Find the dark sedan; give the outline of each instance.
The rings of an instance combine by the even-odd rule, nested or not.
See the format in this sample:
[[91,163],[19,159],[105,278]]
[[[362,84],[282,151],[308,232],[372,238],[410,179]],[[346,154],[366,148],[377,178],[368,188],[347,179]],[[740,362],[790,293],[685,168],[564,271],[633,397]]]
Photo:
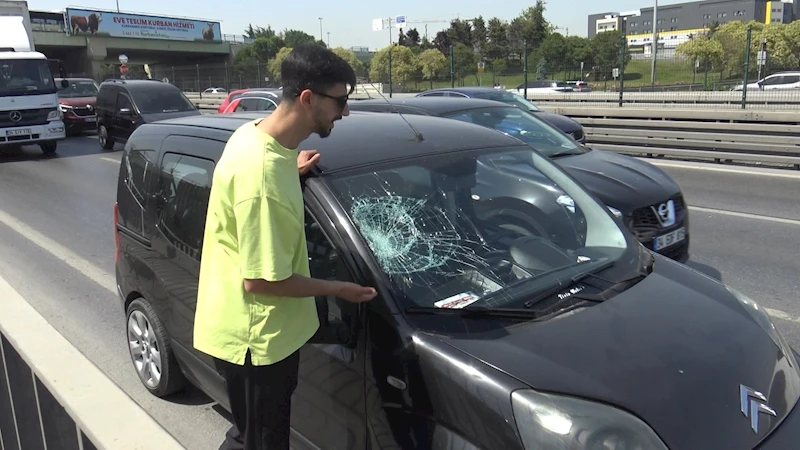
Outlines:
[[661,169],[638,159],[612,152],[591,149],[571,139],[533,114],[500,102],[477,99],[431,98],[413,97],[415,98],[377,99],[351,102],[351,110],[411,114],[433,115],[482,125],[515,137],[529,144],[564,168],[606,204],[647,248],[683,262],[689,259],[689,215],[679,185]]
[[573,137],[577,141],[581,143],[585,143],[585,135],[582,125],[576,121],[566,116],[555,114],[542,110],[521,95],[501,90],[485,87],[463,87],[459,88],[445,88],[429,90],[418,94],[417,97],[441,97],[464,98],[472,98],[499,101],[514,106],[522,108],[536,114],[543,120],[554,126],[565,133]]
[[[294,448],[352,449],[653,450],[679,449],[770,450],[795,448],[800,437],[798,404],[800,377],[795,354],[758,304],[734,290],[681,264],[645,250],[596,198],[553,162],[520,141],[484,127],[442,118],[354,112],[339,122],[329,138],[309,137],[300,147],[317,149],[322,157],[314,173],[302,180],[309,263],[312,276],[375,286],[379,296],[358,306],[333,296],[317,298],[320,330],[300,351],[299,377],[291,409]],[[210,357],[193,349],[193,321],[207,201],[214,168],[231,133],[265,113],[186,117],[142,125],[131,136],[121,159],[115,214],[117,279],[132,364],[147,390],[160,397],[179,390],[187,379],[227,408],[225,386]]]

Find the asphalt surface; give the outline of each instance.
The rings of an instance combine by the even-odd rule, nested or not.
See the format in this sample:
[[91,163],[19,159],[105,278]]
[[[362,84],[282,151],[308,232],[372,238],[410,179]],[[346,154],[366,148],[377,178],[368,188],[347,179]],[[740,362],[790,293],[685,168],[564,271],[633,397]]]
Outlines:
[[[230,421],[204,394],[191,391],[165,402],[149,395],[141,385],[131,365],[126,346],[124,316],[114,288],[114,242],[111,225],[121,150],[103,151],[95,137],[80,137],[61,142],[57,156],[44,158],[37,147],[26,148],[17,153],[0,152],[0,274],[59,331],[162,424],[186,447],[199,450],[217,448]],[[800,263],[797,257],[800,227],[800,171],[774,170],[656,160],[647,160],[661,166],[678,181],[691,208],[692,256],[689,265],[742,291],[767,307],[791,344],[800,349],[800,276]]]

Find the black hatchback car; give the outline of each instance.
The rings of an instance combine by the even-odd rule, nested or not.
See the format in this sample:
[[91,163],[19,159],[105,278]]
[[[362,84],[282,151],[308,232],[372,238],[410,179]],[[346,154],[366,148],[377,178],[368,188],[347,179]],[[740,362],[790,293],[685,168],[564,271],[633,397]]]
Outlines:
[[[795,354],[762,309],[749,298],[681,264],[646,250],[593,195],[547,158],[519,140],[476,125],[438,118],[353,112],[325,140],[312,135],[301,147],[318,149],[322,156],[316,171],[303,180],[309,260],[313,277],[351,281],[377,287],[378,297],[357,306],[334,297],[316,298],[321,326],[316,336],[301,350],[299,383],[293,399],[292,422],[295,448],[352,449],[663,449],[779,449],[794,448],[800,436],[800,375]],[[248,113],[185,118],[144,125],[134,132],[123,153],[114,217],[117,243],[116,278],[126,317],[126,334],[134,367],[149,392],[165,397],[190,381],[227,409],[224,383],[207,356],[192,349],[193,323],[205,213],[214,168],[232,131],[264,114]]]
[[500,102],[481,99],[416,97],[351,102],[350,110],[355,111],[432,115],[486,126],[524,141],[568,171],[609,207],[647,248],[681,262],[689,260],[689,215],[680,187],[671,177],[658,167],[627,155],[589,148],[565,136],[538,116]]
[[179,117],[202,115],[192,102],[174,85],[155,80],[132,80],[110,79],[101,83],[96,99],[95,107],[98,137],[102,148],[108,150],[113,149],[116,143],[125,143],[134,130],[143,124]]

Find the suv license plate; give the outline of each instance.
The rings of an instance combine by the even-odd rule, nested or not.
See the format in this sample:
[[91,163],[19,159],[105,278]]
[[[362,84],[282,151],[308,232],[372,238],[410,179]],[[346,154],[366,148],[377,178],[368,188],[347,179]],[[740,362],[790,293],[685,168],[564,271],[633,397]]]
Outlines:
[[686,234],[685,226],[669,233],[655,238],[653,246],[656,251],[660,250],[685,240]]
[[96,117],[89,117],[84,120],[87,122],[96,122]]
[[31,135],[31,129],[19,129],[17,130],[7,130],[6,133],[7,136],[16,136]]

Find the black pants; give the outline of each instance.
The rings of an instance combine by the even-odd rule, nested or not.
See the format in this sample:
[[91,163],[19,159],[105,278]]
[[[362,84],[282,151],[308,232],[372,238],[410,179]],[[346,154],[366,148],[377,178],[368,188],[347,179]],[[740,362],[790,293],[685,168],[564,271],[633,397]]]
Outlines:
[[265,366],[252,366],[249,350],[243,367],[221,360],[216,360],[217,368],[226,380],[228,396],[234,423],[227,433],[220,450],[289,450],[291,398],[298,382],[299,350],[287,358],[274,364]]

